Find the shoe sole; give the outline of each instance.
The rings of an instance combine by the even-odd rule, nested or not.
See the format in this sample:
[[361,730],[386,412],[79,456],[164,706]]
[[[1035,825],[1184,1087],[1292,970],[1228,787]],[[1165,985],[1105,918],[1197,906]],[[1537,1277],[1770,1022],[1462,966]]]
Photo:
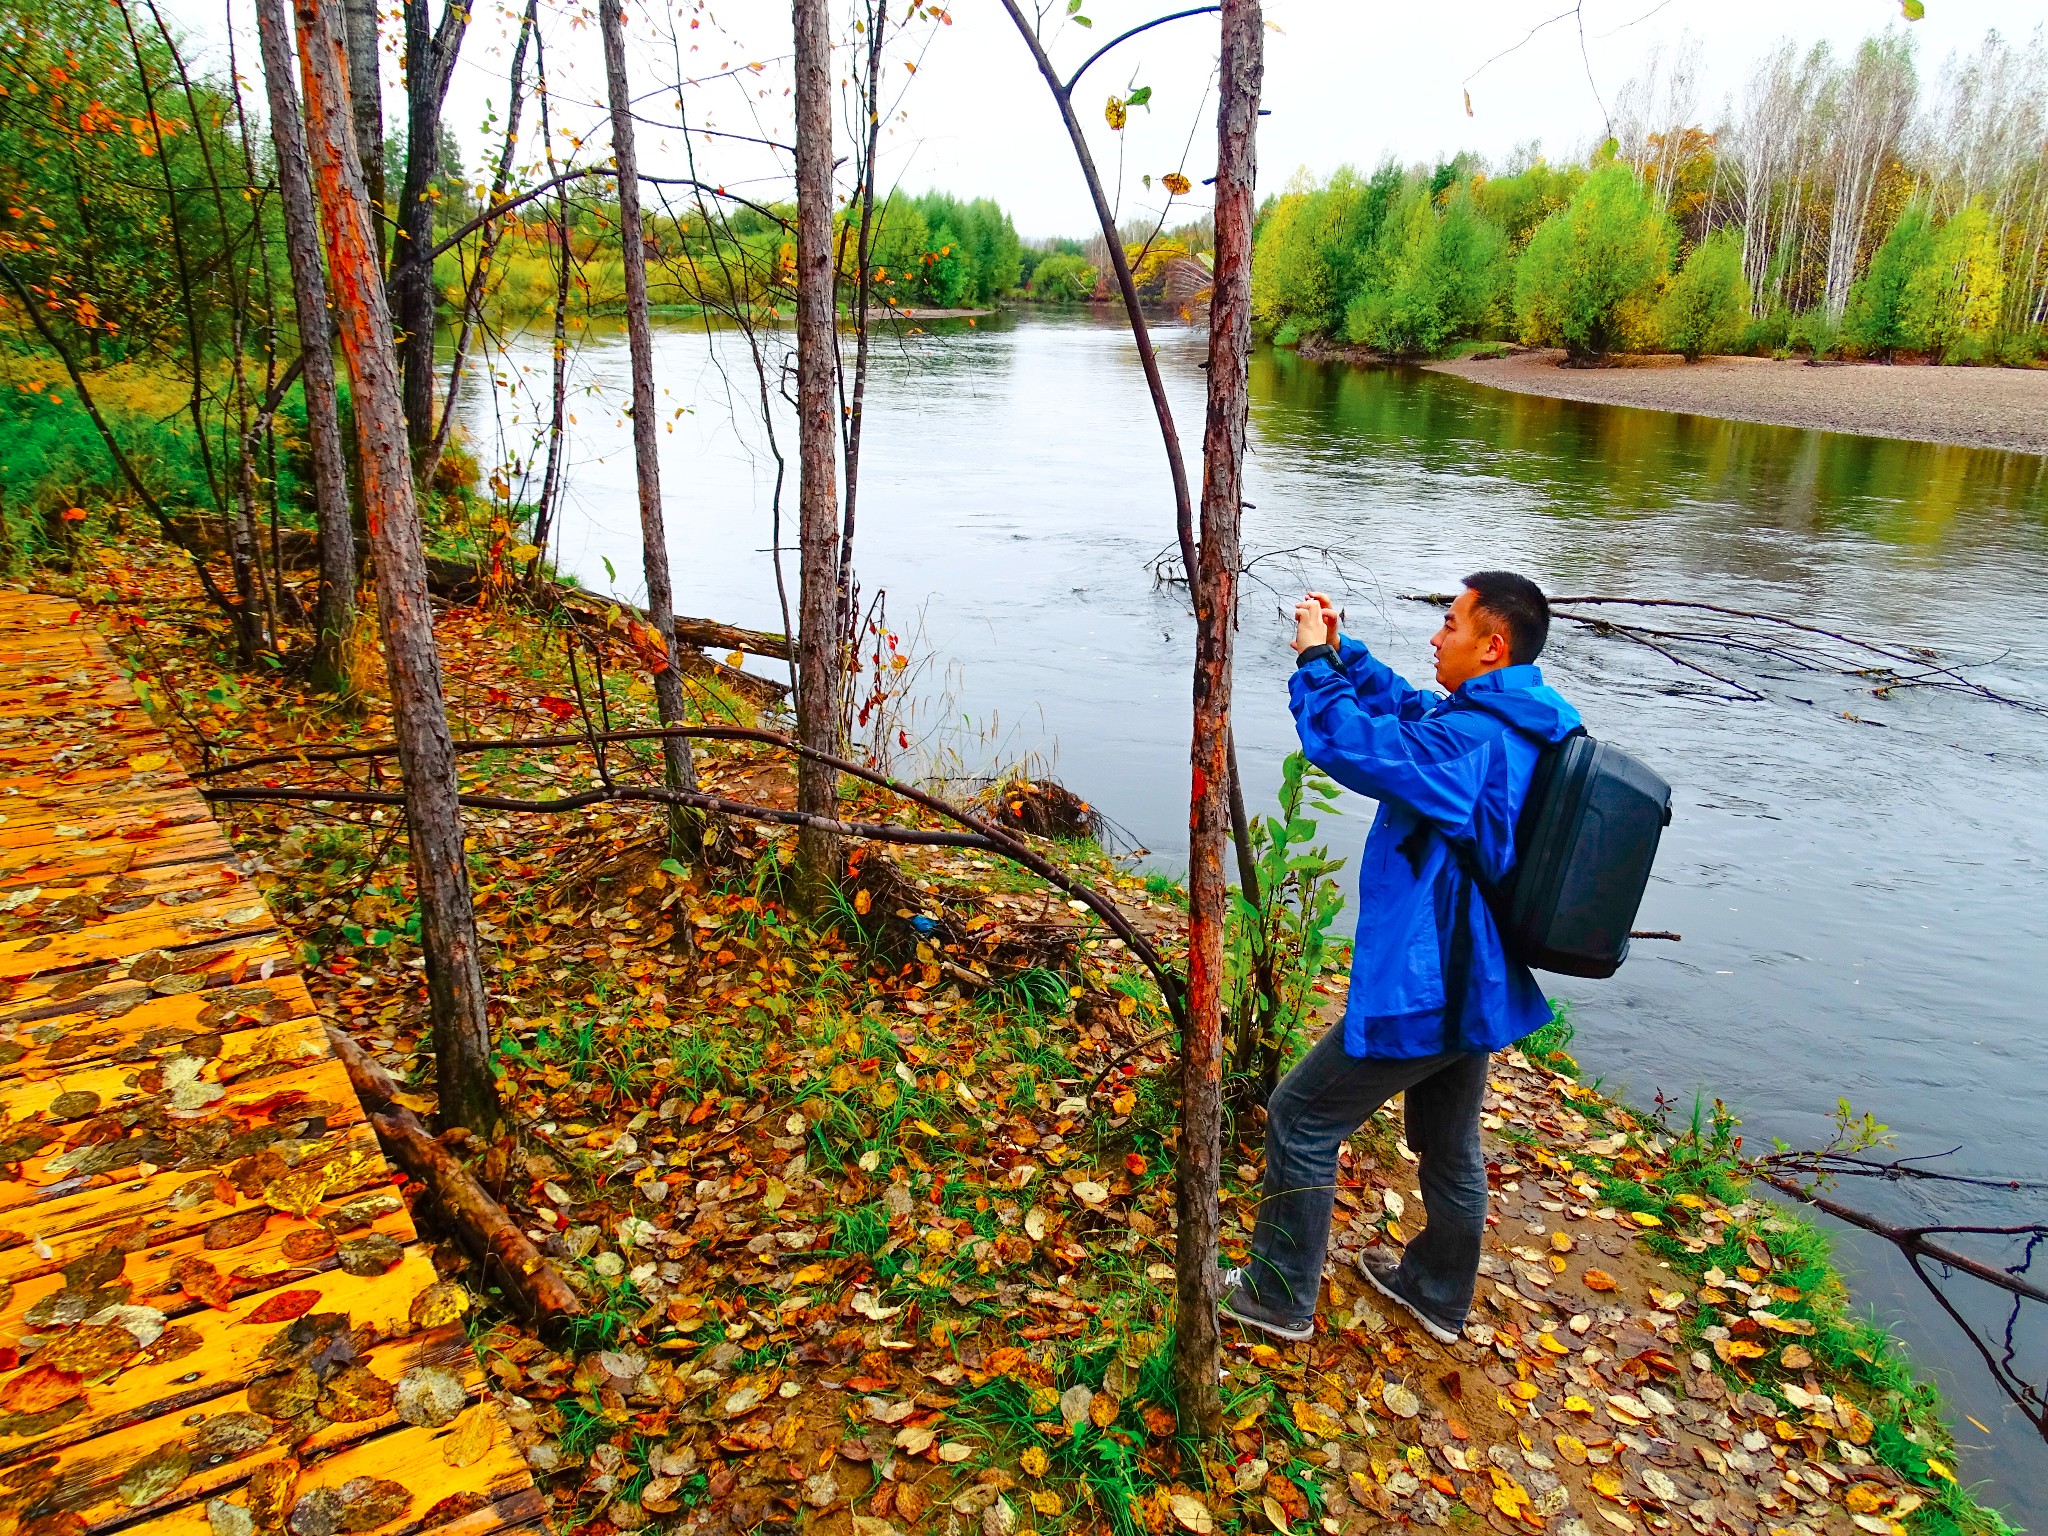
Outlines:
[[1219,1315],[1232,1320],[1243,1326],[1257,1330],[1284,1342],[1293,1343],[1306,1342],[1314,1337],[1314,1323],[1296,1329],[1236,1312],[1228,1304],[1226,1300],[1218,1303]]
[[1413,1303],[1389,1287],[1361,1259],[1356,1265],[1357,1270],[1378,1293],[1407,1312],[1432,1339],[1447,1345],[1459,1342],[1461,1335],[1427,1316]]

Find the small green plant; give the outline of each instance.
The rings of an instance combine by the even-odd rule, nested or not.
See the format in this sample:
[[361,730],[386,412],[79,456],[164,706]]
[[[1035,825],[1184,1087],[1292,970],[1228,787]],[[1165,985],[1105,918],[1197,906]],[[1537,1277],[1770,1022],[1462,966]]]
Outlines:
[[1342,908],[1343,894],[1333,876],[1344,864],[1316,842],[1319,822],[1304,812],[1338,815],[1335,783],[1296,751],[1284,761],[1278,815],[1253,818],[1249,832],[1257,860],[1258,891],[1233,890],[1226,948],[1226,968],[1230,984],[1230,1057],[1225,1069],[1236,1103],[1264,1102],[1278,1078],[1280,1067],[1297,1042],[1328,947],[1330,929]]
[[1522,1054],[1531,1061],[1566,1076],[1577,1077],[1579,1064],[1567,1051],[1575,1036],[1575,1027],[1570,1020],[1570,1002],[1552,999],[1551,1006],[1553,1011],[1551,1020],[1523,1039],[1518,1046]]

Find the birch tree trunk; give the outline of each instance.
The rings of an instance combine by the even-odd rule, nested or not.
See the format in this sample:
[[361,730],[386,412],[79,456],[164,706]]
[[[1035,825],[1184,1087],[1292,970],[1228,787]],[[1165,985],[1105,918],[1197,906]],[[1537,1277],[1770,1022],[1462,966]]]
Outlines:
[[476,929],[464,855],[457,769],[444,703],[398,377],[391,348],[392,327],[351,123],[339,0],[298,0],[298,33],[312,167],[319,195],[336,315],[352,382],[363,495],[376,567],[376,591],[390,685],[427,976],[442,1124],[492,1135],[502,1118],[490,1066],[491,1046]]
[[[836,750],[840,657],[837,606],[839,534],[836,477],[836,322],[833,235],[831,46],[825,0],[793,0],[797,201],[796,300],[799,456],[799,628],[795,643],[799,737],[806,745],[827,752]],[[799,832],[799,875],[807,905],[816,906],[839,875],[841,852],[836,836],[808,826]],[[836,816],[837,775],[825,765],[804,758],[798,768],[797,808],[820,817]]]
[[304,126],[293,75],[293,39],[282,0],[257,0],[256,13],[300,344],[319,543],[319,572],[313,676],[316,688],[344,695],[351,690],[345,663],[345,643],[355,617],[356,562],[337,406],[331,333]]
[[[624,56],[623,17],[620,0],[600,0],[600,18],[614,142],[630,356],[633,436],[647,601],[650,618],[662,641],[667,664],[653,676],[659,716],[665,726],[685,723],[675,631],[675,606],[661,495],[644,240],[631,101]],[[664,782],[671,790],[695,790],[693,755],[686,738],[672,736],[663,738]],[[700,840],[700,824],[688,809],[673,804],[668,810],[671,842],[680,853],[694,852]]]
[[1228,898],[1223,852],[1230,833],[1232,638],[1236,613],[1251,330],[1251,272],[1258,103],[1262,80],[1263,24],[1259,0],[1222,0],[1217,172],[1214,184],[1215,259],[1207,373],[1207,405],[1198,565],[1191,582],[1197,625],[1192,739],[1188,1020],[1182,1040],[1181,1121],[1177,1160],[1175,1383],[1183,1430],[1205,1440],[1220,1432],[1218,1304],[1225,922]]
[[387,216],[380,61],[379,13],[377,0],[344,0],[345,40],[352,123],[372,216],[372,226],[381,266],[384,255],[384,224]]
[[405,0],[407,115],[406,169],[398,207],[398,233],[393,245],[391,306],[400,332],[399,351],[408,440],[414,450],[426,448],[433,430],[436,301],[431,260],[425,255],[433,249],[434,202],[432,192],[438,174],[443,103],[470,16],[469,6],[458,0],[448,0],[438,23],[429,32],[427,0]]

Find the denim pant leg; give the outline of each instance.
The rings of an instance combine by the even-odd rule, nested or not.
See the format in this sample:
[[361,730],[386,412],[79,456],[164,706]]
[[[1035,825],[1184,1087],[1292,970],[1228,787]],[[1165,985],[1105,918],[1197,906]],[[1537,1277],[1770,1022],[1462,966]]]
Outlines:
[[1427,1216],[1425,1229],[1406,1246],[1400,1272],[1403,1289],[1432,1316],[1448,1323],[1462,1323],[1473,1299],[1487,1212],[1488,1186],[1479,1124],[1490,1056],[1483,1053],[1454,1055],[1406,1091],[1406,1140],[1419,1159],[1419,1180]]
[[[1268,1105],[1264,1186],[1244,1281],[1262,1306],[1296,1321],[1314,1316],[1329,1239],[1339,1150],[1369,1116],[1397,1092],[1408,1089],[1445,1066],[1468,1058],[1450,1054],[1415,1059],[1355,1058],[1345,1053],[1342,1024],[1330,1029],[1277,1086]],[[1482,1215],[1485,1183],[1481,1163]]]

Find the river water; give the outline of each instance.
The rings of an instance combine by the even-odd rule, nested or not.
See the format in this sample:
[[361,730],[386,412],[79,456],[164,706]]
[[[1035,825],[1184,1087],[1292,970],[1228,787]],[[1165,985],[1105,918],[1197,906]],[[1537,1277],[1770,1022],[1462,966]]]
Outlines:
[[[1590,725],[1658,766],[1676,786],[1676,810],[1639,923],[1682,933],[1681,944],[1644,943],[1612,981],[1545,978],[1571,1009],[1582,1066],[1637,1103],[1721,1096],[1755,1139],[1820,1140],[1840,1097],[1892,1126],[1905,1153],[1947,1152],[1955,1171],[2048,1181],[2048,765],[2048,718],[1928,689],[1875,698],[1866,685],[1762,664],[1741,668],[1764,702],[1703,698],[1702,680],[1645,649],[1559,624],[1542,665]],[[1699,599],[1940,649],[2004,692],[2048,701],[2048,460],[1544,400],[1419,370],[1363,370],[1266,351],[1254,360],[1245,545],[1271,589],[1247,588],[1238,654],[1236,731],[1254,809],[1271,795],[1291,736],[1285,604],[1306,584],[1340,597],[1348,629],[1425,684],[1436,612],[1398,594],[1449,590],[1480,566],[1526,571],[1549,591]],[[953,764],[1034,753],[1172,867],[1184,863],[1192,621],[1183,598],[1145,568],[1174,537],[1166,468],[1128,334],[1098,319],[1027,317],[878,342],[862,475],[858,571],[922,658],[921,751]],[[769,547],[774,474],[744,340],[678,322],[658,332],[665,501],[680,610],[780,630]],[[2024,1524],[2048,1519],[2048,1451],[1987,1377],[1973,1349],[1887,1244],[1844,1231],[1840,1254],[1857,1293],[1939,1380],[1958,1414],[1964,1476]],[[624,337],[599,330],[575,354],[570,488],[556,555],[589,586],[639,595]],[[1843,1197],[1901,1222],[2039,1220],[2042,1195],[1885,1186],[1848,1188]],[[477,443],[527,442],[546,354],[516,342],[505,360],[513,387],[470,390],[464,408]],[[1199,455],[1204,335],[1171,327],[1159,347],[1191,459]],[[2048,1308],[2033,1308],[2014,1333],[2022,1368],[2048,1377]],[[1363,801],[1326,829],[1337,850],[1354,856],[1371,816]],[[2005,1314],[1965,1278],[1949,1294],[2002,1337]]]

